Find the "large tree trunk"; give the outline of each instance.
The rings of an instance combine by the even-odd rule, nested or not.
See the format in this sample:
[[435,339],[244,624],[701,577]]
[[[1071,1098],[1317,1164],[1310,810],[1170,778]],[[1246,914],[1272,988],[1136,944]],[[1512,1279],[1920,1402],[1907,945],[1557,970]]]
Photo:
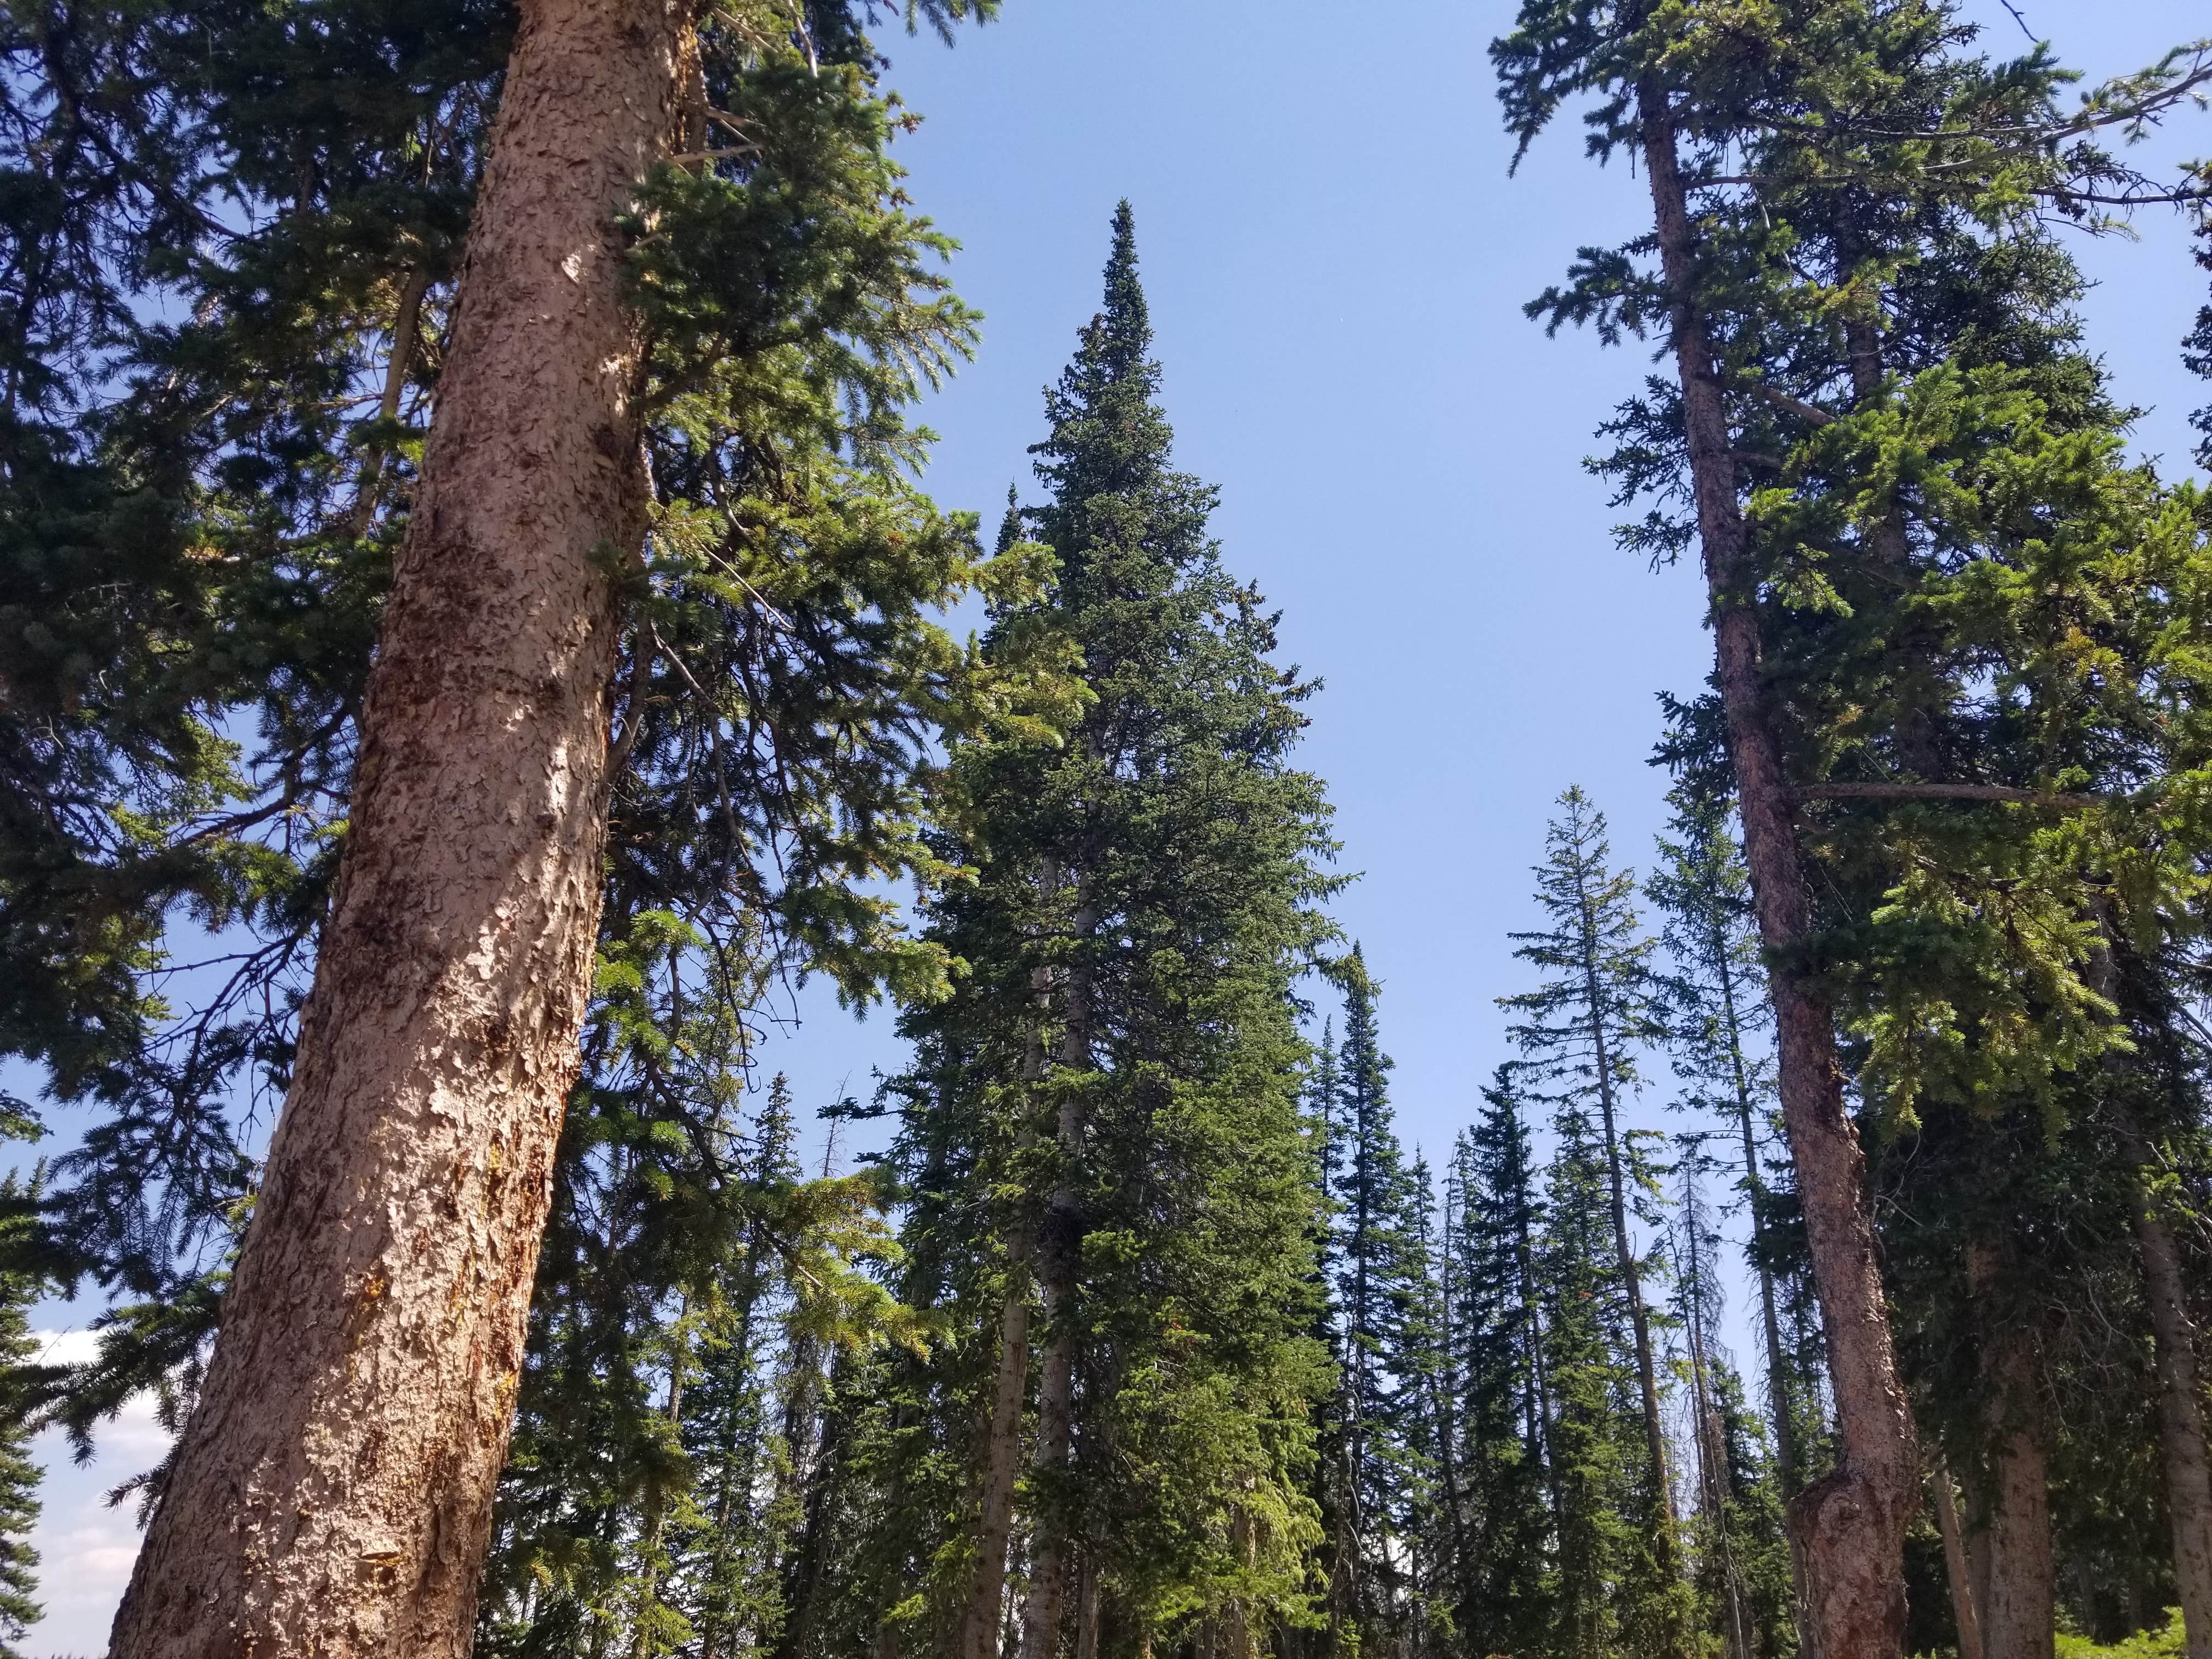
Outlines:
[[[1981,1385],[1988,1431],[1985,1517],[1979,1530],[1975,1600],[1984,1650],[2001,1659],[2051,1659],[2055,1650],[2054,1565],[2048,1493],[2047,1423],[2038,1374],[2036,1340],[2033,1328],[2000,1312],[1989,1318],[1982,1333]],[[1998,1251],[1979,1245],[1969,1252],[1969,1276],[1978,1306],[1990,1310],[1999,1274]]]
[[467,1651],[495,1483],[504,1458],[562,1106],[574,1078],[599,907],[617,611],[607,556],[639,548],[648,501],[637,408],[641,342],[622,302],[622,247],[615,224],[669,131],[684,9],[674,0],[525,0],[460,284],[453,342],[366,702],[349,835],[288,1095],[206,1380],[114,1626],[118,1659],[254,1655],[454,1656]]
[[1901,1653],[1905,1628],[1903,1536],[1917,1500],[1917,1462],[1909,1405],[1898,1377],[1867,1193],[1863,1154],[1844,1105],[1831,1012],[1806,984],[1791,957],[1811,930],[1811,900],[1779,753],[1767,722],[1748,537],[1741,511],[1726,410],[1706,335],[1693,304],[1695,240],[1679,168],[1674,124],[1663,88],[1648,77],[1638,88],[1638,116],[1664,276],[1672,295],[1671,324],[1716,645],[1717,668],[1761,937],[1770,955],[1780,1093],[1829,1351],[1841,1454],[1837,1468],[1792,1500],[1790,1518],[1796,1555],[1803,1565],[1806,1626],[1820,1659],[1892,1659]]
[[2178,1245],[2156,1201],[2138,1175],[2130,1194],[2130,1206],[2154,1339],[2159,1390],[2159,1415],[2176,1577],[2184,1615],[2188,1659],[2212,1659],[2212,1474],[2208,1462],[2194,1322],[2191,1317]]

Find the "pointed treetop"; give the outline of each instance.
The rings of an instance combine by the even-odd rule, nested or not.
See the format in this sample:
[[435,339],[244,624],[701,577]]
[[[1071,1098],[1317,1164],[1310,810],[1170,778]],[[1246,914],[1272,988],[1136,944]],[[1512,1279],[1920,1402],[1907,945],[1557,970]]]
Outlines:
[[1132,208],[1126,198],[1118,204],[1113,220],[1113,243],[1104,273],[1104,308],[1094,325],[1098,332],[1103,365],[1115,379],[1123,378],[1144,365],[1152,341],[1147,305],[1139,276]]

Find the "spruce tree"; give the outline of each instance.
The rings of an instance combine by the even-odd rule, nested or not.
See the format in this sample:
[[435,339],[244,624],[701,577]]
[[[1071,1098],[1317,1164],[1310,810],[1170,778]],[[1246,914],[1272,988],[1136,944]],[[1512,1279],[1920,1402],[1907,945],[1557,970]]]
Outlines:
[[1731,1124],[1741,1155],[1741,1185],[1750,1224],[1747,1249],[1759,1291],[1769,1415],[1780,1478],[1787,1492],[1799,1490],[1807,1477],[1802,1449],[1807,1429],[1801,1418],[1815,1396],[1809,1380],[1797,1375],[1796,1346],[1785,1337],[1780,1212],[1786,1196],[1771,1185],[1767,1152],[1774,1085],[1771,1056],[1763,1040],[1767,1025],[1765,972],[1745,869],[1729,824],[1725,804],[1678,786],[1670,832],[1658,840],[1658,864],[1644,891],[1666,918],[1662,937],[1668,960],[1660,1006],[1675,1075],[1686,1086],[1683,1105]]
[[[516,732],[415,844],[495,870],[496,838],[550,836],[557,889],[559,963],[518,969],[514,1018],[483,1029],[527,1041],[532,1145],[498,1152],[520,1218],[470,1260],[501,1279],[462,1303],[509,1333],[483,1352],[519,1366],[536,1227],[593,959],[660,909],[867,988],[926,988],[942,964],[900,942],[870,879],[921,866],[914,814],[935,769],[927,727],[1004,704],[934,617],[983,568],[968,526],[929,508],[902,470],[920,453],[899,407],[965,349],[971,325],[932,265],[946,245],[902,210],[885,148],[894,127],[856,8],[703,16],[679,53],[674,12],[624,15],[575,91],[626,68],[638,84],[606,121],[642,123],[625,144],[590,112],[531,90],[592,20],[558,7],[505,8],[353,6],[269,12],[184,3],[0,27],[10,69],[6,146],[37,206],[33,234],[7,241],[9,471],[0,499],[0,611],[12,641],[0,854],[10,964],[0,1043],[48,1067],[56,1098],[95,1104],[89,1132],[51,1186],[45,1262],[121,1294],[140,1311],[112,1328],[100,1386],[176,1389],[198,1378],[219,1286],[229,1285],[234,1333],[264,1281],[304,1294],[300,1272],[226,1279],[242,1197],[258,1182],[243,1112],[398,1061],[406,1045],[380,1038],[335,1069],[301,1048],[300,1001],[349,916],[398,917],[438,863],[404,854],[386,866],[402,897],[331,909],[340,843],[356,863],[393,844],[355,777],[383,787],[418,752],[434,780],[459,743],[409,750],[406,719],[363,738],[364,684],[424,664],[431,687],[530,641],[489,601],[439,611],[459,572],[489,581],[507,566],[473,555],[428,557],[424,492],[489,513],[496,479],[435,483],[498,451],[489,438],[534,420],[578,442],[566,593],[532,612],[584,652],[556,700],[576,789],[546,807],[488,807]],[[520,379],[581,364],[577,392],[507,397],[493,365],[481,422],[465,414],[475,305],[457,286],[465,242],[499,234],[498,113],[592,149],[567,246],[594,248],[586,283],[519,244],[471,269],[536,271],[598,343],[526,353]],[[482,1508],[513,1394],[488,1381],[410,1453],[391,1435],[397,1492],[447,1448],[474,1448],[438,1501]],[[325,1495],[286,1553],[309,1576],[323,1528],[343,1558],[419,1555],[422,1506],[406,1500],[389,1528]],[[203,927],[250,940],[238,973],[188,1006],[166,1008],[150,978]],[[232,1534],[186,1521],[181,1495],[158,1516],[148,1582],[185,1583],[163,1538],[197,1559]],[[365,1258],[349,1271],[375,1328],[404,1321],[419,1285]],[[420,1152],[439,1181],[500,1139],[471,1132],[452,1159],[413,1132],[386,1137],[371,1176]],[[443,617],[466,636],[413,653],[385,616]],[[426,1595],[459,1641],[470,1571],[446,1567]],[[450,916],[387,964],[404,976],[470,933]],[[300,1590],[307,1619],[339,1618],[365,1588]],[[421,1416],[445,1395],[387,1378],[378,1401]],[[684,124],[743,120],[743,145],[654,125],[678,103]],[[254,1230],[279,1233],[295,1180],[268,1180]],[[210,1375],[210,1412],[264,1364],[228,1361]],[[237,1412],[234,1428],[283,1435],[285,1413]],[[96,1421],[105,1401],[72,1383],[71,1417]],[[696,97],[676,98],[678,58],[697,68]],[[532,557],[559,539],[542,523],[520,540]],[[336,1445],[374,1419],[340,1407]],[[222,1456],[192,1435],[178,1470]],[[434,384],[444,432],[422,448]],[[495,1064],[448,1080],[469,1098]],[[492,1118],[523,1097],[493,1082]],[[278,1325],[337,1332],[337,1315]]]
[[1289,766],[1302,688],[1269,659],[1273,624],[1255,592],[1229,578],[1205,529],[1212,492],[1171,466],[1129,210],[1116,212],[1103,307],[1046,402],[1051,433],[1036,451],[1048,501],[1023,519],[1060,565],[1052,599],[999,612],[994,639],[1048,628],[1080,648],[1090,702],[1064,746],[1036,736],[961,745],[951,758],[958,805],[945,847],[975,866],[975,882],[933,901],[929,938],[969,965],[951,998],[907,1016],[918,1049],[899,1164],[945,1194],[908,1220],[908,1249],[945,1265],[935,1310],[963,1336],[927,1392],[939,1437],[969,1458],[960,1530],[905,1546],[931,1561],[927,1595],[884,1607],[884,1641],[995,1652],[1010,1577],[1019,1583],[1023,1651],[1048,1659],[1066,1643],[1138,1645],[1198,1630],[1237,1645],[1304,1613],[1306,1560],[1318,1529],[1308,1489],[1314,1407],[1327,1376],[1306,1307],[1316,1188],[1299,1103],[1304,1059],[1290,985],[1328,932],[1311,906],[1324,893],[1325,809],[1317,783]]
[[1461,1479],[1473,1534],[1461,1567],[1454,1619],[1471,1653],[1521,1653],[1542,1651],[1553,1628],[1550,1540],[1560,1486],[1550,1443],[1554,1400],[1547,1381],[1539,1243],[1546,1220],[1530,1131],[1522,1116],[1516,1067],[1508,1063],[1483,1091],[1483,1110],[1455,1145],[1452,1169],[1462,1197],[1461,1225],[1453,1242],[1455,1273],[1453,1326],[1458,1358]]
[[[1893,1655],[1904,1639],[1902,1537],[1917,1498],[1917,1459],[1880,1278],[1861,1146],[1845,1107],[1836,1013],[1872,1031],[1872,1081],[1909,1098],[1924,1066],[1964,1059],[1978,1088],[2031,1096],[2111,1042],[2083,984],[2089,892],[2052,866],[2008,891],[2039,913],[2026,927],[1985,926],[1986,831],[2020,822],[1956,807],[2049,800],[2048,774],[1975,778],[1990,756],[1943,729],[1992,665],[1967,669],[1936,592],[1991,580],[1977,548],[2037,557],[2038,534],[1991,531],[1979,510],[2001,500],[2049,527],[2094,504],[2100,467],[2065,436],[2109,422],[2111,411],[2058,331],[2007,307],[2015,291],[2045,301],[2068,275],[2033,226],[2036,203],[2079,208],[2132,189],[2132,178],[2090,138],[2102,125],[2154,120],[2185,95],[2201,66],[2185,52],[2092,94],[2078,116],[2060,112],[2049,56],[1987,66],[1954,50],[1970,37],[1942,4],[1808,0],[1741,30],[1667,9],[1570,3],[1524,6],[1519,30],[1494,47],[1510,125],[1526,144],[1574,98],[1595,102],[1594,154],[1634,154],[1652,194],[1652,236],[1637,247],[1585,254],[1571,283],[1532,307],[1553,319],[1665,336],[1676,373],[1621,410],[1607,472],[1654,508],[1627,540],[1658,560],[1700,552],[1717,641],[1715,690],[1775,1002],[1778,1089],[1828,1340],[1842,1461],[1796,1505],[1812,1637],[1835,1650]],[[1811,964],[1838,945],[1829,928],[1899,922],[1899,953],[1866,981],[1876,1015]],[[1819,881],[1796,804],[1813,798],[1862,802],[1833,815],[1869,836],[1826,836]],[[1999,455],[2018,489],[1959,492],[1947,457]],[[1877,901],[1851,862],[1878,844],[1898,891]],[[1841,672],[1811,699],[1796,676],[1814,663]],[[1875,765],[1827,786],[1842,749]],[[1916,989],[1902,957],[1934,970]]]
[[1385,1085],[1391,1062],[1380,1048],[1374,983],[1356,945],[1346,969],[1344,1036],[1338,1054],[1336,1223],[1332,1243],[1339,1361],[1343,1367],[1348,1523],[1359,1559],[1338,1568],[1353,1572],[1352,1602],[1360,1645],[1401,1646],[1419,1623],[1417,1589],[1410,1571],[1430,1469],[1429,1393],[1425,1172],[1405,1165]]
[[[1577,787],[1559,798],[1562,813],[1547,830],[1547,859],[1538,869],[1537,902],[1547,925],[1516,935],[1516,957],[1537,967],[1543,977],[1536,989],[1500,1000],[1520,1020],[1510,1029],[1531,1084],[1546,1085],[1564,1138],[1577,1148],[1594,1147],[1604,1182],[1613,1293],[1618,1294],[1631,1335],[1643,1427],[1637,1523],[1650,1553],[1653,1628],[1644,1634],[1670,1652],[1686,1651],[1690,1638],[1679,1595],[1680,1565],[1651,1308],[1645,1289],[1647,1268],[1632,1232],[1638,1160],[1621,1117],[1641,1084],[1637,1052],[1662,1033],[1654,1009],[1653,940],[1643,933],[1633,904],[1634,877],[1610,868],[1605,819]],[[1559,1168],[1580,1202],[1583,1175],[1579,1150]]]

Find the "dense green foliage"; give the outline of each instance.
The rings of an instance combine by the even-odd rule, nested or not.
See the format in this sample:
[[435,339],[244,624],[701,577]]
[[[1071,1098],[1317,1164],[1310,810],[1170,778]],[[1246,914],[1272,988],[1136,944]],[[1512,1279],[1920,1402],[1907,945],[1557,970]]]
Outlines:
[[[732,143],[656,169],[623,230],[647,356],[653,526],[624,605],[605,915],[477,1630],[497,1656],[917,1656],[1779,1659],[1799,1650],[1790,1501],[1836,1463],[1832,1403],[1797,1182],[1779,1136],[1771,984],[1796,975],[1832,1009],[1930,1494],[1951,1495],[1907,1540],[1912,1645],[1947,1649],[1992,1575],[2038,1577],[2071,1632],[2154,1652],[2180,1587],[2157,1249],[2179,1264],[2185,1348],[2211,1313],[2212,496],[2130,453],[2130,418],[2075,313],[2083,281],[2051,227],[2202,189],[2144,179],[2107,142],[2174,112],[2212,74],[2202,47],[2085,96],[2044,50],[1992,61],[1948,0],[1527,0],[1492,58],[1522,149],[1573,112],[1601,162],[1672,122],[1690,209],[1691,270],[1670,283],[1652,237],[1587,251],[1531,315],[1660,347],[1692,319],[1728,415],[1723,486],[1747,528],[1762,699],[1812,879],[1807,935],[1762,950],[1717,695],[1666,698],[1673,819],[1639,879],[1580,789],[1559,798],[1504,1006],[1517,1057],[1450,1112],[1466,1123],[1437,1170],[1399,1138],[1378,969],[1338,947],[1326,792],[1295,760],[1311,684],[1276,662],[1276,617],[1211,539],[1212,488],[1176,469],[1127,205],[1116,215],[1102,304],[1046,402],[1033,507],[1013,492],[994,547],[918,488],[928,438],[907,413],[975,338],[890,155],[908,116],[880,85],[872,0],[718,0],[697,21],[708,118]],[[0,1055],[37,1069],[43,1097],[0,1100],[0,1133],[72,1137],[36,1184],[0,1189],[0,1650],[35,1617],[33,1427],[58,1422],[79,1443],[146,1391],[173,1426],[191,1407],[315,957],[390,557],[405,526],[513,19],[490,3],[26,1],[0,24]],[[893,1004],[912,1058],[854,1116],[887,1123],[888,1151],[809,1171],[783,1079],[757,1087],[760,1028],[790,975]],[[1654,378],[1601,428],[1626,550],[1663,569],[1700,546],[1680,382]],[[100,1357],[69,1371],[35,1365],[27,1309],[51,1290],[99,1301]],[[990,0],[915,0],[902,20],[945,36]],[[2029,1492],[2045,1551],[1991,1555]],[[963,643],[945,613],[972,593],[988,628]],[[2212,378],[2212,306],[2183,359]],[[1977,1584],[1953,1583],[1943,1545],[1977,1553]]]
[[1288,766],[1304,687],[1269,661],[1273,626],[1256,592],[1227,575],[1206,532],[1212,491],[1171,468],[1128,210],[1117,217],[1103,307],[1046,403],[1050,434],[1035,451],[1048,500],[1018,520],[1053,550],[1059,578],[1048,601],[1000,611],[993,638],[1043,625],[1080,649],[1089,704],[1064,742],[1023,736],[956,750],[945,853],[973,863],[977,878],[932,902],[927,936],[967,964],[951,996],[907,1016],[917,1065],[894,1086],[904,1126],[894,1162],[915,1198],[902,1239],[919,1277],[909,1292],[945,1333],[927,1361],[894,1367],[880,1412],[903,1437],[881,1449],[899,1492],[930,1492],[929,1502],[887,1512],[865,1547],[882,1565],[877,1615],[912,1623],[917,1649],[945,1644],[970,1565],[960,1524],[973,1501],[961,1472],[982,1455],[1003,1301],[1041,1289],[1038,1389],[1058,1344],[1073,1371],[1072,1440],[1060,1468],[1036,1462],[1020,1506],[1031,1572],[1048,1536],[1073,1547],[1066,1625],[1109,1632],[1107,1650],[1227,1621],[1255,1630],[1304,1616],[1315,1520],[1304,1492],[1313,1398],[1326,1384],[1303,1310],[1314,1189],[1299,1109],[1301,1042],[1290,987],[1328,936],[1312,904],[1328,891],[1326,811],[1317,781]]

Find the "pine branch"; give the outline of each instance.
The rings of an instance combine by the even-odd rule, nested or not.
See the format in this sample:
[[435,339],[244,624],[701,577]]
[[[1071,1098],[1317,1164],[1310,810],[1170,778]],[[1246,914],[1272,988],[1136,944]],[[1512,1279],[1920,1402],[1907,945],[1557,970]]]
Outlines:
[[2001,786],[1950,783],[1918,783],[1839,782],[1796,787],[1790,793],[1797,800],[1952,801],[1974,803],[2018,804],[2069,808],[2090,808],[2106,804],[2111,798],[2093,794],[2027,789]]

